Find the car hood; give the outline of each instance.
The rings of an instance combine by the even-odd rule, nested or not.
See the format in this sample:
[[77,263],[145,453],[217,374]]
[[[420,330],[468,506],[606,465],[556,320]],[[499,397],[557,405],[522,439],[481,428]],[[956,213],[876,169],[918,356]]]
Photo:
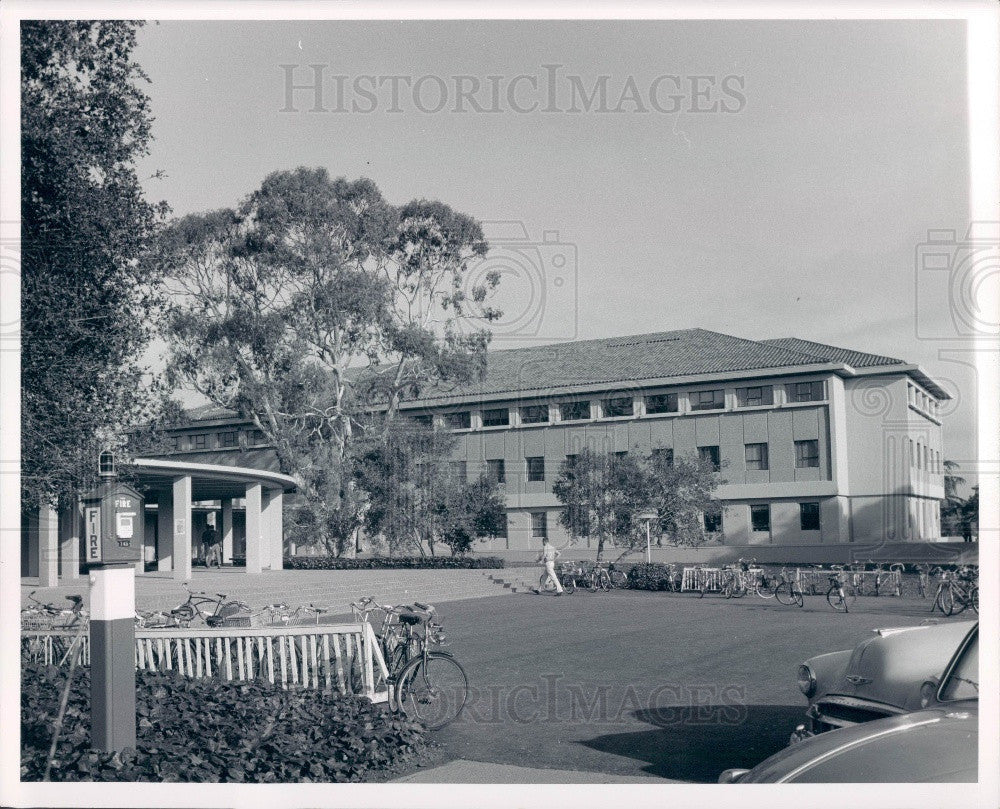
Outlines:
[[758,765],[740,778],[739,783],[946,782],[975,782],[978,778],[978,700],[967,700],[824,733],[788,747]]
[[920,686],[927,679],[940,675],[962,640],[975,625],[975,620],[932,625],[876,630],[876,634],[858,644],[850,654],[843,669],[830,671],[830,662],[838,660],[831,655],[825,665],[819,657],[806,662],[827,670],[817,688],[816,699],[832,695],[840,695],[882,703],[906,710],[917,710],[920,706]]

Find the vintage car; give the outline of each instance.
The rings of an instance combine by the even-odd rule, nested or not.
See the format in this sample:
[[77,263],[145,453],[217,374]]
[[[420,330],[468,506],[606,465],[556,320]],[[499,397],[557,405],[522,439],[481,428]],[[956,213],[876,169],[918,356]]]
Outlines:
[[972,626],[941,676],[929,678],[919,689],[921,710],[849,726],[816,735],[789,746],[751,769],[729,769],[720,774],[719,783],[879,783],[976,782],[978,778],[978,626]]
[[921,686],[927,679],[940,675],[958,647],[976,626],[974,620],[875,630],[873,636],[861,642],[852,650],[844,650],[812,657],[798,667],[798,686],[809,701],[806,724],[800,725],[792,734],[792,742],[823,732],[910,712],[921,707]]

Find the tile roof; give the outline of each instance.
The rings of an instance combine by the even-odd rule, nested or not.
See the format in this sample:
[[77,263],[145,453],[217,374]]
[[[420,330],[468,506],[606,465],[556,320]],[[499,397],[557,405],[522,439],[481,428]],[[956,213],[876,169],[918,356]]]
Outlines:
[[820,343],[794,338],[781,338],[760,341],[764,343],[810,354],[823,358],[829,361],[842,362],[856,368],[903,364],[904,360],[847,349],[840,348]]
[[625,337],[609,338],[489,352],[487,374],[481,382],[458,389],[425,392],[419,401],[461,396],[519,392],[549,388],[567,388],[597,384],[781,367],[826,364],[829,358],[790,346],[750,340],[698,328]]

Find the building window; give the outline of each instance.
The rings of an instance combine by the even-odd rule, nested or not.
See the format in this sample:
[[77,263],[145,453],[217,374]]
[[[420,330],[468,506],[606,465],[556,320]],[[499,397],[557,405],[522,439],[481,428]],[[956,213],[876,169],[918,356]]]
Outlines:
[[483,427],[509,426],[509,412],[508,408],[497,408],[495,409],[487,409],[482,411],[482,423]]
[[502,484],[506,482],[505,473],[505,463],[504,459],[489,459],[487,462],[487,475],[490,480],[496,483]]
[[645,396],[645,405],[647,414],[673,413],[678,411],[678,395],[673,393]]
[[674,450],[671,448],[654,448],[651,453],[656,464],[666,467],[671,467],[674,463]]
[[745,445],[745,457],[747,470],[752,470],[761,471],[769,469],[768,446],[766,443],[751,443]]
[[541,539],[547,537],[547,514],[544,512],[533,512],[530,514],[531,524],[531,532],[533,538]]
[[226,448],[238,446],[238,433],[234,431],[219,432],[219,442],[220,446]]
[[170,435],[168,441],[169,439],[169,445],[172,451],[180,451],[181,447],[181,437],[177,435]]
[[526,406],[520,408],[520,416],[522,424],[548,423],[549,419],[548,405],[532,405]]
[[422,426],[429,427],[433,427],[433,418],[431,414],[411,414],[407,417],[417,424]]
[[929,448],[926,444],[924,447],[924,469],[930,471],[930,452]]
[[698,447],[699,456],[701,460],[710,463],[715,471],[720,470],[720,453],[718,444],[713,446],[706,446]]
[[771,528],[770,511],[770,506],[767,504],[750,505],[751,519],[751,527],[754,532],[770,532]]
[[589,401],[580,401],[576,402],[568,402],[560,404],[560,417],[562,421],[570,421],[585,420],[590,418],[590,405]]
[[708,533],[717,533],[722,531],[722,512],[710,513],[705,512],[704,515],[704,530]]
[[818,440],[806,440],[802,441],[795,441],[796,464],[796,468],[808,468],[819,467],[819,444]]
[[452,480],[464,484],[467,480],[467,461],[449,461],[448,471]]
[[802,531],[816,531],[820,530],[820,506],[818,502],[805,502],[800,504],[800,527]]
[[725,405],[724,392],[722,389],[713,389],[715,390],[698,391],[690,394],[691,402],[691,409],[697,411],[723,409]]
[[602,406],[604,418],[632,416],[633,414],[634,400],[630,397],[613,397],[603,401]]
[[773,387],[769,385],[765,386],[757,386],[753,387],[737,388],[737,407],[749,407],[773,405]]
[[203,449],[207,448],[207,444],[208,434],[198,434],[191,436],[192,446],[195,449]]
[[823,381],[817,381],[813,382],[807,382],[791,383],[786,386],[786,393],[787,397],[790,402],[802,402],[823,401],[825,398],[825,387]]
[[920,441],[916,442],[915,459],[915,464],[917,469],[921,469],[922,465],[923,447]]
[[528,482],[537,482],[544,481],[545,477],[544,464],[544,456],[526,457],[527,475]]
[[459,411],[446,414],[445,421],[448,427],[452,429],[469,429],[471,424],[469,411]]
[[624,460],[628,455],[628,451],[617,451],[612,453],[613,458],[617,460]]

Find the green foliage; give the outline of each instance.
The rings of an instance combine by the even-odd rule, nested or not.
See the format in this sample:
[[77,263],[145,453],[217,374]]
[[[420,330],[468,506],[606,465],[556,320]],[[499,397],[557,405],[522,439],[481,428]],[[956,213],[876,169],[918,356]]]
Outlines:
[[313,557],[298,556],[284,558],[284,569],[368,570],[373,569],[500,569],[505,567],[504,559],[496,557],[447,556],[399,557],[346,558],[317,556]]
[[605,541],[612,536],[617,547],[624,548],[626,554],[646,545],[645,525],[638,516],[645,511],[655,511],[658,516],[651,524],[652,533],[659,539],[666,533],[674,543],[695,545],[705,540],[702,525],[703,514],[717,511],[720,506],[712,493],[719,482],[718,475],[710,463],[696,458],[681,458],[675,463],[672,457],[655,452],[643,459],[629,454],[599,454],[585,447],[579,454],[563,463],[552,490],[563,506],[559,521],[575,538],[595,537],[598,541],[597,560],[602,558]]
[[138,24],[130,21],[28,20],[21,23],[21,132],[22,299],[21,382],[22,410],[21,480],[24,502],[52,501],[92,485],[97,454],[105,446],[122,446],[127,428],[149,416],[148,380],[138,360],[149,340],[154,320],[150,315],[158,303],[156,270],[138,261],[167,206],[147,203],[134,169],[135,160],[148,153],[152,117],[142,83],[148,80],[132,56]]
[[439,202],[415,201],[397,208],[389,204],[370,180],[331,179],[325,169],[300,168],[273,173],[235,209],[188,216],[171,224],[162,239],[154,262],[169,279],[172,298],[167,330],[172,352],[171,375],[217,404],[249,417],[275,449],[282,472],[295,477],[301,500],[288,521],[299,534],[310,535],[331,554],[342,552],[361,523],[370,498],[351,487],[350,444],[359,432],[378,432],[384,422],[391,422],[401,399],[432,385],[469,383],[483,374],[489,331],[471,322],[469,317],[496,318],[484,301],[500,279],[495,273],[469,291],[469,262],[487,251],[479,223]]
[[[300,690],[285,690],[261,680],[240,683],[211,679],[188,679],[178,675],[137,671],[137,750],[114,755],[96,751],[89,746],[89,669],[76,669],[51,777],[55,781],[111,781],[287,783],[356,781],[412,757],[424,746],[421,727],[390,713],[364,699]],[[66,671],[27,663],[23,669],[21,711],[22,742],[21,780],[40,781],[45,765]]]
[[475,538],[500,534],[506,520],[505,501],[499,485],[485,478],[469,483],[454,474],[451,467],[453,450],[458,440],[453,435],[410,420],[394,419],[378,434],[358,442],[354,465],[357,487],[368,495],[368,505],[364,515],[364,526],[369,537],[380,539],[392,553],[416,551],[422,554],[426,544],[433,554],[436,543],[445,543],[455,555],[468,552]]
[[668,565],[659,563],[642,563],[632,565],[627,574],[627,585],[629,589],[660,591],[670,589],[671,571]]

